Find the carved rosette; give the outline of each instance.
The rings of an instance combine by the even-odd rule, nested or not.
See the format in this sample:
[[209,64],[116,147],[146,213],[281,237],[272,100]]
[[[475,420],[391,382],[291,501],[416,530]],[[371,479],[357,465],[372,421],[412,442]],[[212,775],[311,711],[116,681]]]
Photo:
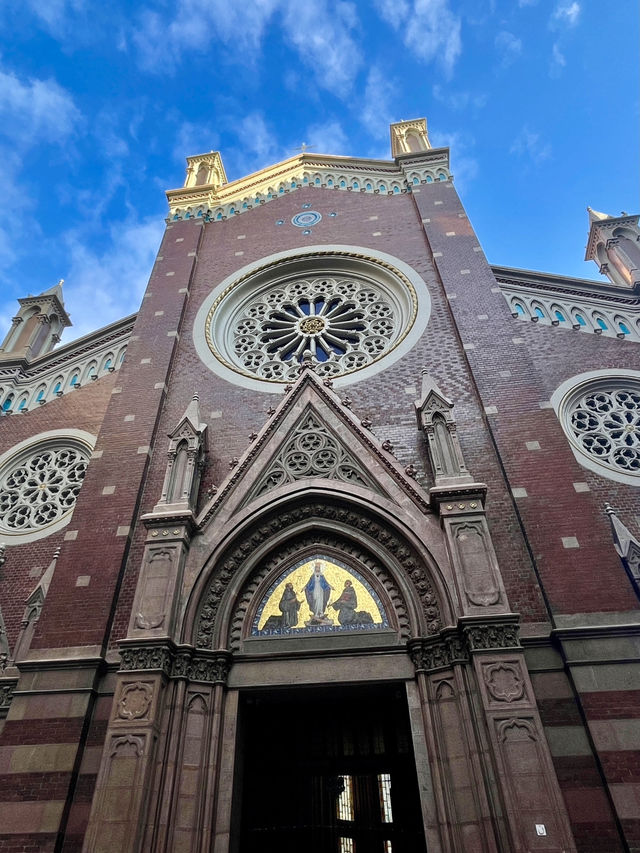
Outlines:
[[526,696],[524,679],[520,667],[517,663],[505,662],[499,662],[483,666],[483,679],[488,692],[494,701],[510,703],[521,700]]
[[124,721],[141,720],[148,718],[148,713],[151,706],[153,695],[153,686],[149,683],[137,681],[133,683],[125,684],[122,689],[120,698],[117,704],[117,718]]

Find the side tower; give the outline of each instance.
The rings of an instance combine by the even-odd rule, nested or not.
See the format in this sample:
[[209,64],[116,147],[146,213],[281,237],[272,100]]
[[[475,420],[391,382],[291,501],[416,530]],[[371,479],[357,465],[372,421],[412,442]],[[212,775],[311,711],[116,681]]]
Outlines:
[[640,292],[640,228],[638,224],[639,217],[623,213],[619,216],[615,217],[596,211],[588,207],[590,228],[586,250],[585,259],[592,260],[598,265],[600,272],[608,277],[613,284],[630,288],[636,293]]
[[72,324],[64,306],[61,280],[58,284],[44,291],[40,294],[19,299],[20,309],[18,313],[13,319],[13,323],[0,348],[0,363],[9,359],[23,359],[28,362],[48,353],[59,341],[62,330]]

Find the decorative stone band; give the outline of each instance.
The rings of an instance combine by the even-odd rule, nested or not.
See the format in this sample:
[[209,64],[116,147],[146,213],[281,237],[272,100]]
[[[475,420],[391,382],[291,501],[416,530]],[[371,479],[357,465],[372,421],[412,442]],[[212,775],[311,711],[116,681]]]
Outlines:
[[476,652],[500,649],[520,649],[518,616],[510,616],[507,621],[503,616],[498,620],[469,622],[461,620],[457,629],[441,632],[440,636],[415,638],[407,643],[408,651],[417,672],[429,672],[468,662],[472,654]]
[[120,651],[121,659],[120,672],[145,671],[160,671],[168,678],[183,678],[189,681],[212,683],[226,683],[231,663],[231,653],[225,650],[220,650],[210,653],[195,650],[191,647],[177,647],[165,641],[160,645],[121,645]]

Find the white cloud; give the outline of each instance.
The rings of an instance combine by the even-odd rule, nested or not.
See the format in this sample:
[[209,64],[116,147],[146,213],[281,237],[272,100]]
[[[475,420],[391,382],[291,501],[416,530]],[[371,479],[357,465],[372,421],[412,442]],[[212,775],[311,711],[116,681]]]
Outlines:
[[451,151],[451,170],[453,174],[458,192],[464,192],[476,176],[478,172],[478,162],[471,152],[475,143],[474,139],[471,135],[457,131],[437,130],[429,133],[431,144],[435,147],[449,147]]
[[84,12],[87,8],[87,0],[45,0],[23,0],[23,14],[25,9],[31,12],[38,20],[44,29],[56,38],[64,36],[71,28],[73,19],[77,18],[78,14]]
[[328,8],[326,0],[306,0],[302,3],[295,0],[286,0],[283,7],[284,36],[297,50],[302,61],[314,69],[317,82],[323,87],[339,95],[350,88],[362,63],[362,55],[351,34],[357,20],[353,3],[338,2],[332,10]]
[[461,25],[460,17],[454,14],[449,7],[449,0],[414,0],[410,3],[403,0],[396,4],[389,0],[374,0],[380,16],[402,34],[405,45],[421,60],[428,63],[436,58],[442,65],[446,73],[450,73],[462,49],[460,33]]
[[515,61],[522,51],[522,44],[521,40],[511,33],[507,31],[500,31],[495,38],[495,47],[499,54],[500,58],[500,65],[503,67],[508,67]]
[[62,237],[69,254],[69,265],[64,284],[65,302],[74,324],[64,335],[65,342],[85,334],[138,310],[152,267],[164,229],[164,223],[161,217],[154,215],[142,220],[131,218],[123,222],[114,223],[111,227],[109,244],[104,250],[96,250],[90,247],[95,240],[74,230],[68,232]]
[[388,125],[399,118],[394,114],[398,93],[398,89],[394,81],[378,67],[374,65],[370,69],[366,81],[363,104],[360,114],[361,121],[374,138],[388,137]]
[[537,5],[538,0],[518,0],[518,5],[519,7],[523,7]]
[[179,126],[173,151],[174,157],[183,164],[186,157],[204,153],[213,150],[219,150],[219,133],[207,124],[184,121]]
[[559,3],[552,14],[550,21],[550,26],[554,27],[563,26],[567,26],[571,27],[577,25],[581,10],[580,4],[574,0],[574,2],[568,3]]
[[71,95],[54,80],[41,80],[36,78],[23,81],[12,73],[0,71],[0,125],[3,134],[14,142],[25,146],[41,141],[44,136],[48,143],[62,143],[82,125],[82,116]]
[[468,91],[455,91],[449,86],[444,88],[439,84],[434,84],[432,88],[433,97],[440,102],[445,104],[448,108],[457,111],[465,111],[471,109],[476,111],[482,108],[486,105],[488,98],[487,93],[472,93]]
[[549,143],[545,143],[541,141],[540,134],[532,131],[525,125],[513,142],[510,149],[510,153],[528,159],[535,165],[539,165],[551,157],[551,147]]
[[325,123],[313,124],[307,128],[306,133],[309,140],[310,150],[319,153],[327,153],[343,155],[351,155],[353,152],[348,149],[348,139],[340,123],[336,120]]
[[559,43],[555,42],[552,47],[552,53],[549,71],[551,77],[556,77],[560,75],[562,69],[566,64],[566,59],[560,48]]
[[220,0],[180,0],[174,5],[175,17],[167,21],[160,13],[146,9],[141,14],[132,40],[137,49],[141,66],[147,70],[162,73],[173,70],[184,55],[190,51],[205,52],[216,41],[230,49],[229,59],[237,54],[239,62],[249,66],[258,57],[267,27],[277,13],[282,36],[296,51],[302,63],[311,67],[318,85],[339,95],[350,87],[363,60],[361,52],[351,35],[357,24],[356,6],[352,3],[334,0],[256,0],[244,4]]

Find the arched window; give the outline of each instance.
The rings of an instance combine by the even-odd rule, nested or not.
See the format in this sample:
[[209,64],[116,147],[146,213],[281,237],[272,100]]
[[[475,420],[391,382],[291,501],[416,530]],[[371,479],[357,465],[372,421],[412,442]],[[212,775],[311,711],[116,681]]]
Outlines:
[[606,330],[609,328],[603,318],[597,317],[596,322],[598,326],[601,330]]
[[536,306],[534,310],[534,316],[539,319],[545,319],[545,315],[542,309],[538,306]]
[[54,394],[56,394],[57,395],[62,393],[61,388],[61,382],[57,382],[54,387]]
[[579,326],[586,327],[587,324],[585,319],[584,318],[580,313],[577,313],[573,316],[575,316],[575,320],[577,325]]
[[196,177],[196,186],[200,186],[208,183],[209,173],[209,168],[206,163],[201,163],[198,169]]
[[566,319],[563,314],[560,310],[555,310],[555,317],[558,321],[559,322],[564,322],[567,320]]
[[6,412],[11,410],[11,408],[13,404],[14,398],[12,394],[10,394],[5,400],[2,407],[2,410]]

